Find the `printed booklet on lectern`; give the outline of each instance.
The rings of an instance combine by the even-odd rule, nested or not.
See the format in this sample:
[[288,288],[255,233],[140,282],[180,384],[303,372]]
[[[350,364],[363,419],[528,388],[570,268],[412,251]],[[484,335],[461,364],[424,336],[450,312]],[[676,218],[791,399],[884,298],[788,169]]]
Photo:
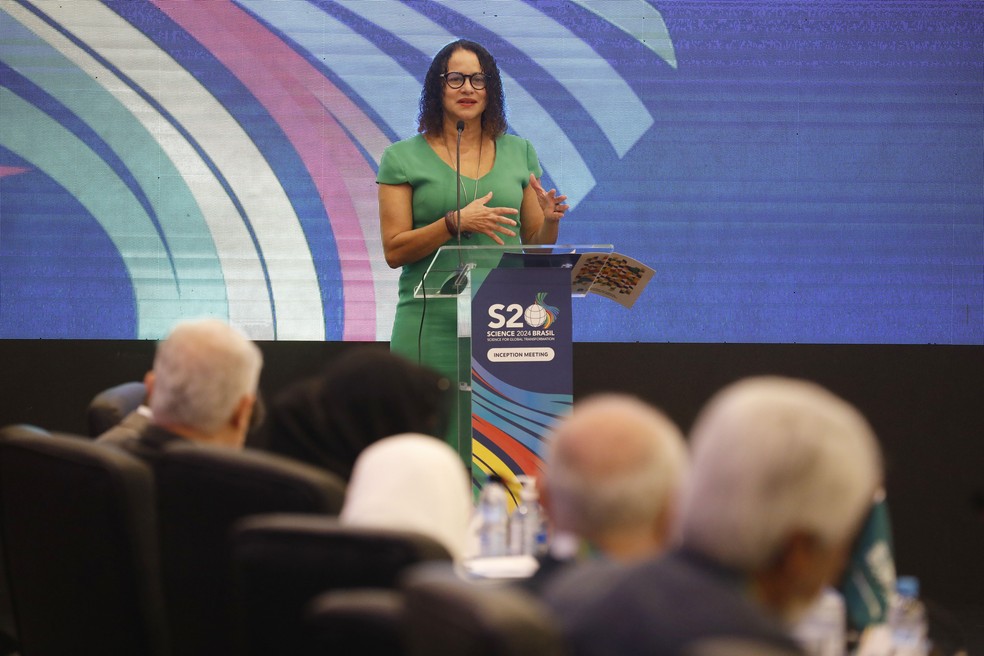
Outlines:
[[615,301],[627,308],[632,307],[655,273],[654,269],[630,257],[616,253],[584,253],[578,260],[572,272],[572,291],[573,295],[597,294]]

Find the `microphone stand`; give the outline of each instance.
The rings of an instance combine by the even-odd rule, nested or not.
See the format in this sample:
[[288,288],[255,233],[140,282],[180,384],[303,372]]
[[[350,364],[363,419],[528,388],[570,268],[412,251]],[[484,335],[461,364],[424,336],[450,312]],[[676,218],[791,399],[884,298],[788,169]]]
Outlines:
[[457,134],[456,151],[456,221],[459,264],[452,276],[445,281],[441,288],[441,294],[456,295],[461,293],[465,289],[467,270],[464,264],[462,251],[460,250],[462,237],[461,232],[461,172],[460,147],[462,135],[465,125],[463,120],[458,120],[456,126]]

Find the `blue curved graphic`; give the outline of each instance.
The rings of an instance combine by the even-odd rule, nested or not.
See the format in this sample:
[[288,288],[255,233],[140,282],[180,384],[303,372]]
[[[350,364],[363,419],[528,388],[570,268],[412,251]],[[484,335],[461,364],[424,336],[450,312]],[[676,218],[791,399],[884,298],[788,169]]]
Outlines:
[[0,212],[4,228],[0,236],[0,261],[3,267],[0,277],[0,339],[74,338],[79,339],[135,339],[136,304],[129,276],[120,254],[98,221],[62,187],[8,150],[0,148],[0,158],[19,172],[0,177]]
[[[412,0],[211,0],[207,3],[162,0],[68,3],[4,0],[0,13],[0,337],[158,338],[178,319],[205,314],[226,318],[258,339],[388,340],[399,274],[385,265],[379,233],[374,177],[385,146],[415,134],[420,84],[433,54],[456,37],[480,41],[495,54],[503,77],[510,130],[533,141],[544,169],[544,185],[568,195],[572,207],[560,226],[562,243],[607,243],[656,269],[656,277],[630,312],[599,298],[577,300],[574,339],[606,341],[881,343],[984,344],[984,69],[980,4],[936,1],[887,5],[873,0],[714,4],[624,0]],[[536,420],[487,396],[482,412],[513,413],[517,424]]]

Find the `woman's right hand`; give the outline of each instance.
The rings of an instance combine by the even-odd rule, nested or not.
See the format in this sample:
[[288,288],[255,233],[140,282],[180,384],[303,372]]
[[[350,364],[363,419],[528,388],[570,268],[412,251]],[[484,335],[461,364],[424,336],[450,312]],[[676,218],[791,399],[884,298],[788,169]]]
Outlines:
[[516,232],[508,227],[517,225],[517,221],[508,215],[518,215],[518,210],[510,207],[489,207],[488,204],[494,194],[490,192],[484,196],[476,199],[461,210],[461,230],[464,232],[479,233],[487,235],[500,245],[505,244],[499,235],[515,236]]

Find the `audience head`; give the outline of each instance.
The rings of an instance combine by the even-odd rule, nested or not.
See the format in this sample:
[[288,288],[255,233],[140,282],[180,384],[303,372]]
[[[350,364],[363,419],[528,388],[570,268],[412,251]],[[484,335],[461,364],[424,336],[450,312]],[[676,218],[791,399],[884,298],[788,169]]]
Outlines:
[[677,495],[687,464],[686,448],[681,433],[674,423],[656,409],[637,399],[623,395],[607,394],[588,399],[575,405],[572,415],[560,422],[553,434],[542,483],[543,503],[555,531],[575,534],[589,541],[611,557],[622,559],[650,555],[662,547],[667,535]]
[[349,483],[340,520],[344,524],[415,532],[429,536],[444,546],[456,561],[464,556],[469,519],[472,507],[469,477],[457,452],[437,437],[414,434],[406,434],[386,438],[367,447],[358,458]]
[[146,379],[154,422],[189,439],[236,447],[242,446],[255,402],[262,357],[258,347],[237,330],[217,318],[180,322],[157,348],[153,368]]
[[867,422],[855,408],[818,385],[804,381],[771,377],[746,379],[720,391],[701,412],[691,434],[692,470],[682,496],[679,529],[683,544],[721,563],[750,575],[754,593],[766,606],[791,619],[838,573],[881,481],[881,459],[877,441]]
[[443,434],[447,417],[449,382],[439,374],[383,349],[363,347],[348,350],[330,362],[319,376],[298,382],[283,392],[268,410],[265,441],[271,451],[319,466],[348,480],[356,458],[365,447],[382,438],[404,433]]

